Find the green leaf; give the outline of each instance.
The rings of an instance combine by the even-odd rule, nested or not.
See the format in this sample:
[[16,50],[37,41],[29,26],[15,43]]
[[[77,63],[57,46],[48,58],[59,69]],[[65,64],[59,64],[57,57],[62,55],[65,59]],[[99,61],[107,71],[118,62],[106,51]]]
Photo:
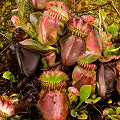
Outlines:
[[31,13],[30,16],[30,21],[34,27],[35,25],[36,27],[39,17],[40,17],[43,15],[39,12],[33,12],[35,13]]
[[80,112],[82,113],[80,114],[88,114],[88,111],[84,110]]
[[36,34],[36,32],[33,26],[30,22],[26,22],[26,25],[29,30],[34,34]]
[[113,116],[108,115],[108,117],[112,120],[118,120],[118,119],[111,117]]
[[119,53],[119,48],[115,49],[115,46],[113,45],[108,46],[103,52],[105,58],[106,57],[113,55],[113,54],[118,55]]
[[80,99],[80,101],[85,102],[83,101],[87,100],[91,93],[91,85],[86,85],[82,86],[79,93]]
[[120,108],[119,106],[116,110],[117,115],[119,115],[120,113]]
[[94,104],[98,102],[101,98],[102,97],[98,97],[95,99],[89,99],[85,101],[85,103],[92,104]]
[[55,50],[57,49],[53,47],[48,45],[44,45],[39,42],[32,39],[27,39],[18,43],[20,43],[20,44],[25,46],[29,48],[33,48],[32,49],[43,51],[46,50]]
[[83,119],[81,120],[86,119],[89,117],[85,114],[80,114],[82,115],[78,115],[78,119]]
[[103,8],[101,11],[101,14],[104,20],[106,18],[106,14]]
[[60,73],[62,72],[57,73],[53,72],[54,73],[48,73],[42,76],[41,80],[44,82],[57,83],[63,82],[62,81],[67,79],[67,76],[64,75]]
[[4,6],[2,6],[6,8],[11,5],[11,2],[5,2]]
[[93,54],[89,54],[83,57],[78,60],[79,61],[83,63],[91,63],[97,60],[100,56],[99,54],[95,53]]
[[46,67],[48,67],[47,63],[45,58],[43,57],[41,61],[42,61],[43,65]]
[[80,111],[82,111],[86,110],[86,107],[84,106],[83,105],[80,109]]
[[111,114],[113,113],[113,109],[111,108],[110,108],[108,113]]
[[7,96],[3,96],[4,98],[9,99],[9,97]]
[[15,81],[15,77],[10,71],[6,71],[3,75],[2,77],[6,79],[10,79],[8,80],[13,79],[11,80]]
[[117,27],[114,25],[113,25],[109,27],[108,32],[109,34],[113,34],[114,37],[117,33]]
[[[12,115],[14,116],[10,117],[10,120],[20,120],[22,116],[23,115],[18,116],[20,115]],[[25,118],[24,120],[26,120]]]
[[89,5],[90,1],[91,0],[85,0],[86,5]]
[[85,85],[83,86],[82,86],[79,93],[80,99],[80,103],[76,106],[75,110],[79,108],[82,104],[82,103],[88,99],[91,93],[91,85]]
[[6,31],[6,35],[9,39],[11,43],[12,41],[12,34]]
[[77,116],[77,112],[74,111],[76,110],[71,110],[71,116],[76,117]]

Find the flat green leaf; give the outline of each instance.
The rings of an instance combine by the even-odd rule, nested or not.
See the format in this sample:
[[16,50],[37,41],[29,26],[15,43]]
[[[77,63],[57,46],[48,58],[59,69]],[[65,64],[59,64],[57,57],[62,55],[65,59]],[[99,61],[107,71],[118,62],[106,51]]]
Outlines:
[[80,101],[84,102],[84,101],[88,99],[91,93],[91,85],[86,85],[82,86],[79,93],[80,99]]
[[118,120],[118,119],[111,117],[113,116],[108,115],[108,117],[112,120]]
[[34,34],[36,34],[36,32],[33,26],[30,22],[27,22],[26,25],[29,30]]
[[119,115],[120,113],[120,108],[119,106],[116,110],[117,115]]
[[4,98],[9,99],[9,97],[7,96],[3,96]]
[[10,79],[8,80],[13,79],[13,81],[15,81],[15,77],[10,71],[6,71],[3,75],[2,77],[6,79]]
[[[14,116],[10,117],[10,120],[20,120],[22,116],[23,115],[18,116],[20,115],[12,115]],[[26,120],[25,118],[24,120]]]
[[2,6],[6,8],[11,5],[11,2],[5,2],[4,6]]
[[106,14],[103,8],[101,11],[101,14],[104,20],[106,18]]
[[53,47],[48,45],[44,45],[39,42],[32,39],[27,39],[18,43],[20,43],[20,44],[29,48],[32,48],[33,49],[42,51],[47,50],[55,50],[57,49]]
[[87,114],[89,113],[85,110],[81,111],[81,114]]
[[86,110],[86,106],[82,106],[80,109],[80,111],[82,111]]
[[119,49],[115,49],[115,46],[113,45],[108,46],[103,52],[105,58],[106,57],[113,55],[113,54],[118,55],[119,53]]
[[31,13],[30,16],[30,21],[34,27],[35,25],[36,27],[39,17],[43,15],[39,12],[33,12],[35,13]]
[[98,102],[101,98],[102,97],[98,97],[95,99],[88,99],[84,102],[90,104],[94,104]]
[[97,60],[100,56],[99,54],[95,53],[93,54],[89,54],[83,57],[78,60],[79,61],[83,63],[91,63]]
[[113,25],[109,27],[108,32],[109,34],[113,34],[113,36],[115,36],[117,32],[117,27],[114,25]]
[[84,120],[88,118],[89,117],[85,114],[80,114],[82,115],[78,115],[78,119],[83,119],[81,120],[85,119]]
[[109,110],[109,114],[112,114],[113,113],[113,109],[111,107]]
[[79,92],[80,99],[80,103],[76,106],[74,110],[78,109],[82,104],[82,103],[88,99],[91,93],[91,85],[85,85],[83,86],[82,86]]

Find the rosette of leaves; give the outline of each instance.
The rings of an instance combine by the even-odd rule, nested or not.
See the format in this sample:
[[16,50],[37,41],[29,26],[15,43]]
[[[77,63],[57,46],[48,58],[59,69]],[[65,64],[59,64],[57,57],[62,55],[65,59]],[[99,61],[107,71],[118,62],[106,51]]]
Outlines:
[[14,23],[21,26],[27,34],[31,36],[31,38],[34,38],[32,39],[26,39],[23,41],[19,42],[20,44],[25,46],[29,48],[33,48],[32,49],[43,51],[48,50],[52,49],[50,50],[57,50],[53,47],[48,45],[44,45],[39,42],[38,39],[38,27],[42,18],[43,14],[40,12],[35,12],[30,14],[30,22],[26,22],[24,18],[24,14],[25,10],[24,7],[25,9],[25,3],[27,3],[23,0],[16,0],[16,2],[18,6],[19,11],[18,12],[18,19],[15,18],[17,17],[12,17],[12,19],[13,23]]
[[85,41],[87,36],[88,36],[92,29],[92,27],[89,22],[85,20],[80,17],[76,17],[78,18],[73,18],[68,21],[67,23],[69,31],[69,33],[64,37],[60,40],[61,50],[61,55],[62,63],[67,66],[71,66],[71,65],[75,64],[76,61],[78,57],[86,51],[86,41]]
[[48,11],[45,11],[44,16],[42,18],[40,22],[38,33],[38,39],[40,43],[47,45],[51,45],[55,44],[55,43],[58,39],[58,33],[57,35],[58,31],[65,29],[64,28],[64,22],[65,22],[69,20],[69,14],[67,8],[62,2],[56,1],[50,1],[46,6],[46,10]]
[[3,97],[0,97],[0,120],[4,120],[13,115],[14,111],[14,107],[11,101],[10,100]]
[[64,88],[66,84],[65,80],[67,79],[67,75],[64,72],[60,71],[47,71],[45,72],[41,75],[39,79],[40,81],[40,83],[43,89],[42,89],[40,94],[40,98],[38,102],[38,108],[39,108],[42,115],[45,120],[65,120],[68,112],[69,100],[69,99],[66,93],[63,89]]

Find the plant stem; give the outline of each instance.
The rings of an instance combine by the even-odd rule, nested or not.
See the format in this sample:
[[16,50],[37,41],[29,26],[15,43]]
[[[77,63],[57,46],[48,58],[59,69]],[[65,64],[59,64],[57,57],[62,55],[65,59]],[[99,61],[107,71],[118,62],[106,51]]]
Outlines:
[[99,35],[101,32],[101,13],[99,9],[99,19],[100,17],[99,26]]
[[9,40],[8,43],[10,40],[10,39],[0,31],[0,34],[4,37]]
[[119,46],[118,48],[110,50],[112,52],[118,51],[120,48]]
[[99,108],[96,108],[92,103],[92,106],[101,114],[101,118],[103,116],[102,113],[97,109]]
[[78,105],[74,108],[74,110],[78,109],[82,104],[84,102],[80,101]]
[[0,55],[6,50],[13,44],[13,42],[11,43],[5,48],[0,52]]
[[120,14],[113,2],[114,1],[110,0],[111,3],[113,7],[119,16],[120,16]]
[[105,29],[106,33],[107,35],[108,33],[108,32],[106,24],[101,13],[101,9],[100,11],[100,15]]
[[120,118],[120,115],[111,115],[112,117],[116,117]]
[[75,9],[76,1],[74,0],[74,11],[75,13]]

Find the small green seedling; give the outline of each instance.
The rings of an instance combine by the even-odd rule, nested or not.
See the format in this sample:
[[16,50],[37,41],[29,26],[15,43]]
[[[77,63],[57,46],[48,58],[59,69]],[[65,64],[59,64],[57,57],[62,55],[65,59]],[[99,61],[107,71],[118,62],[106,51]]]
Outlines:
[[114,25],[113,25],[109,27],[108,32],[109,34],[113,34],[114,37],[117,33],[117,27]]
[[[111,120],[118,120],[120,117],[120,107],[117,107],[116,110],[114,110],[111,108],[105,108],[103,111],[103,116],[106,116]],[[117,118],[118,118],[118,119],[117,119]]]
[[119,106],[116,110],[116,114],[119,115],[120,113],[120,108]]
[[118,55],[119,53],[119,51],[120,47],[116,48],[114,47],[116,46],[112,45],[110,46],[109,46],[105,49],[103,53],[105,57],[107,57],[113,55],[113,54]]
[[80,103],[76,106],[75,110],[79,108],[82,104],[84,102],[88,99],[91,93],[91,85],[85,85],[81,87],[79,94],[80,99]]
[[14,81],[15,81],[15,77],[10,71],[6,71],[3,75],[2,77],[9,80],[12,79]]
[[[71,110],[71,114],[73,117],[78,117],[78,119],[87,119],[88,116],[86,115],[87,111],[86,110],[83,110],[81,109],[81,112],[82,114],[79,115],[75,110],[77,110],[82,105],[83,102],[85,102],[88,99],[91,93],[91,85],[85,85],[81,87],[80,91],[79,91],[80,103],[73,110]],[[82,108],[82,107],[81,108]]]
[[106,14],[103,8],[101,11],[102,18],[105,19],[106,18]]
[[87,119],[89,117],[85,114],[80,114],[82,115],[78,115],[78,119],[84,120],[82,119]]

